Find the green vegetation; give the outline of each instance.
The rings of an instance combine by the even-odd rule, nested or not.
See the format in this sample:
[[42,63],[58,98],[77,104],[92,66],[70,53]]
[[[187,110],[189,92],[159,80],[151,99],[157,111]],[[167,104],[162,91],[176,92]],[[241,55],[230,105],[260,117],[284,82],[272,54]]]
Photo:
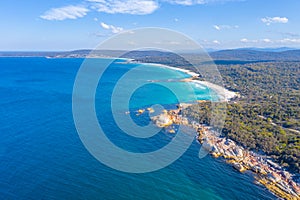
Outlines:
[[245,107],[249,107],[255,111],[260,116],[269,120],[271,124],[274,123],[285,128],[300,130],[300,62],[271,62],[267,63],[260,63],[241,65],[219,65],[218,67],[223,77],[225,85],[228,88],[235,91],[239,91],[242,97],[238,102]]
[[[223,77],[226,87],[232,90],[240,92],[242,97],[236,101],[228,104],[226,120],[222,131],[225,136],[234,140],[244,146],[250,149],[259,151],[261,150],[283,166],[295,172],[300,172],[300,92],[300,62],[270,62],[266,63],[256,63],[241,65],[217,65]],[[211,102],[204,102],[193,106],[185,110],[184,114],[200,122],[209,124],[210,118]]]
[[[268,56],[263,56],[267,53],[257,53],[256,57],[261,59],[250,61],[242,61],[245,56],[240,59],[235,52],[229,52],[235,56],[234,61],[228,60],[227,52],[224,55],[219,52],[211,56],[227,60],[222,60],[216,61],[217,66],[222,76],[225,87],[241,94],[241,98],[228,103],[226,120],[221,132],[227,137],[232,139],[247,148],[257,151],[262,151],[273,158],[277,162],[292,171],[300,173],[300,61],[296,61],[299,57],[299,52],[294,51],[292,55],[290,52],[280,53],[268,53]],[[167,54],[156,54],[156,55],[144,57],[140,56],[134,57],[141,62],[146,62],[159,63],[194,70],[191,66],[179,56]],[[211,117],[211,102],[202,102],[185,110],[183,114],[201,123],[209,124]],[[277,57],[276,61],[266,61],[271,57],[273,58]],[[188,56],[193,57],[193,55]]]
[[[300,154],[300,137],[299,133],[293,132],[278,126],[273,125],[270,119],[265,119],[259,116],[259,110],[256,103],[255,105],[240,103],[229,103],[225,122],[222,131],[225,136],[237,142],[243,146],[252,150],[260,151],[261,150],[275,159],[279,163],[293,171],[299,172]],[[201,123],[210,124],[211,116],[210,114],[211,110],[211,102],[203,102],[192,106],[184,110],[183,114]]]

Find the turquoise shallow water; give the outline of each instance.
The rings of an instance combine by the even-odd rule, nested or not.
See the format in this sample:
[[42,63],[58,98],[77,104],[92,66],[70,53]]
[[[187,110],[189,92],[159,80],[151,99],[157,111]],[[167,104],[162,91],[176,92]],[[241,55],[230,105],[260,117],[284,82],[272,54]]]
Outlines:
[[[117,171],[104,165],[91,156],[82,144],[76,131],[72,116],[72,96],[73,84],[78,70],[83,60],[79,59],[12,58],[0,58],[0,175],[0,199],[250,199],[275,199],[275,197],[263,188],[253,184],[253,178],[248,174],[240,174],[219,159],[214,159],[208,156],[202,159],[198,158],[200,144],[195,140],[182,157],[166,168],[154,172],[143,174],[133,174]],[[115,124],[110,112],[110,96],[116,82],[124,73],[133,68],[134,64],[117,64],[110,68],[101,80],[96,95],[96,108],[99,122],[106,131],[107,136],[117,145],[129,151],[138,152],[148,152],[162,147],[172,140],[173,135],[162,132],[149,139],[138,139],[122,133]],[[165,88],[150,82],[135,92],[130,101],[131,110],[157,103],[163,104],[167,107],[177,102],[176,96]],[[161,68],[146,66],[136,78],[144,79],[145,70],[158,79],[165,80],[186,77],[183,73]],[[206,88],[197,88],[196,97],[200,99],[206,99],[210,97]],[[139,124],[148,124],[148,117],[131,114],[132,118]],[[171,82],[166,84],[175,85],[176,88],[186,88],[182,83]],[[119,106],[121,115],[127,106]],[[122,90],[126,92],[126,87]]]

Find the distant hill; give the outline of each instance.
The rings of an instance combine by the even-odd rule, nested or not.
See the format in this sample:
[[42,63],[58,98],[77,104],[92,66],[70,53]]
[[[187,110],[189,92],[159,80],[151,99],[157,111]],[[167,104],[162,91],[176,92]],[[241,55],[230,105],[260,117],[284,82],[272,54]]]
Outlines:
[[[209,52],[209,54],[212,58],[214,60],[221,60],[228,61],[226,60],[241,61],[300,61],[300,50],[292,50],[276,52],[260,51],[256,50],[240,49],[236,49],[232,50],[224,50],[213,52]],[[175,56],[176,57],[173,53],[168,52],[152,51],[135,51],[125,54],[124,57],[126,57],[135,59],[139,59],[141,58],[145,59],[145,57],[151,58],[152,57],[161,58],[165,57],[166,58],[170,58],[170,62],[172,60],[171,58]],[[198,56],[198,54],[188,53],[186,54],[189,56]]]
[[265,60],[274,61],[300,61],[300,50],[291,50],[279,52],[269,52],[253,50],[241,49],[238,49],[234,50],[223,50],[215,52],[210,53],[211,57],[215,60],[234,60],[255,61],[267,61]]
[[249,47],[245,48],[239,48],[235,50],[253,50],[257,51],[272,52],[281,52],[293,50],[300,50],[296,48],[285,47],[275,48],[262,48],[252,47]]
[[[171,58],[175,55],[169,52],[153,51],[136,51],[128,52],[120,50],[100,50],[94,51],[87,49],[83,50],[79,50],[62,52],[0,52],[0,57],[42,57],[65,58],[83,58],[88,56],[93,57],[113,57],[121,55],[123,57],[137,59],[147,57],[158,57],[162,58],[164,57]],[[284,48],[268,49],[259,49],[255,48],[251,49],[240,49],[224,50],[209,52],[209,55],[215,60],[219,60],[250,61],[300,61],[300,49],[290,50],[292,48],[282,47]],[[198,55],[195,53],[185,53],[191,56]]]

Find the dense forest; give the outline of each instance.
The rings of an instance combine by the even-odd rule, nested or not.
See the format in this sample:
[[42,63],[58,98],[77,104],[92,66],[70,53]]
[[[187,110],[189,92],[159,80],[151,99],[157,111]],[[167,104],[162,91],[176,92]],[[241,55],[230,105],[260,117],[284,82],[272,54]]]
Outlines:
[[[227,65],[218,65],[218,68],[223,78],[224,84],[228,89],[241,93],[241,98],[235,101],[228,103],[226,120],[222,131],[225,136],[234,140],[247,148],[258,151],[261,150],[283,166],[295,172],[300,172],[300,75],[300,62],[265,62],[258,63]],[[187,109],[184,114],[202,123],[209,123],[210,119],[210,103],[200,103]]]
[[223,132],[227,137],[231,138],[249,148],[263,151],[274,158],[278,162],[293,171],[300,173],[300,78],[300,62],[266,62],[241,65],[218,65],[219,70],[222,75],[226,87],[239,92],[243,96],[236,103],[232,102],[228,105],[228,113]]
[[[260,152],[262,151],[279,163],[283,166],[294,172],[300,173],[300,61],[266,61],[262,56],[261,61],[239,62],[221,61],[216,61],[217,66],[222,76],[225,87],[230,90],[240,92],[241,98],[229,102],[227,106],[227,114],[224,126],[222,128],[222,133],[227,137],[233,140],[247,148]],[[191,107],[183,111],[183,114],[201,123],[209,124],[211,117],[211,102],[202,102]],[[191,66],[181,58],[174,56],[171,60],[169,55],[165,57],[156,56],[137,59],[142,62],[151,62],[165,64],[193,70]]]
[[222,75],[225,87],[231,90],[238,91],[243,97],[238,101],[247,107],[252,106],[254,110],[257,110],[259,116],[262,116],[274,124],[274,123],[285,128],[300,130],[300,62],[269,62],[267,63],[259,63],[240,65],[218,65],[218,69]]

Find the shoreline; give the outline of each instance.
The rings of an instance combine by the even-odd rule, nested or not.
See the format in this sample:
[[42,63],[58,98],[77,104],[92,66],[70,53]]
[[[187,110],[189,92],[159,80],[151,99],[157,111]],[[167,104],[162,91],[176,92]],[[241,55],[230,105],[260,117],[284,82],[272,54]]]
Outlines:
[[[283,199],[289,200],[300,199],[300,185],[296,182],[293,179],[294,174],[284,170],[279,164],[273,162],[269,157],[258,154],[239,145],[231,139],[215,134],[213,128],[206,125],[193,122],[181,115],[181,108],[179,105],[177,110],[166,110],[162,113],[156,116],[151,117],[151,121],[157,126],[163,128],[167,128],[174,124],[189,126],[195,129],[197,133],[197,140],[202,144],[201,148],[204,148],[212,157],[217,158],[222,157],[226,163],[231,164],[233,168],[242,173],[246,171],[251,171],[256,181],[253,183],[263,186],[276,196]],[[198,78],[199,74],[188,70],[169,66],[160,64],[150,63],[150,65],[166,68],[173,70],[180,71],[191,76],[188,78],[182,79],[183,82],[192,82],[206,87],[216,92],[221,99],[221,102],[226,101],[228,102],[241,96],[237,93],[229,90],[224,87],[218,85],[207,81],[194,80],[194,78]],[[174,134],[176,130],[171,129],[167,132]],[[185,108],[190,106],[188,103]]]
[[224,87],[208,81],[194,80],[194,78],[198,78],[200,75],[200,74],[193,72],[189,70],[176,67],[169,66],[167,65],[152,63],[141,63],[144,64],[148,64],[152,66],[155,66],[169,69],[182,72],[190,76],[190,77],[183,79],[180,81],[187,82],[192,82],[208,88],[209,89],[214,91],[219,97],[221,102],[224,101],[230,101],[235,98],[239,98],[241,96],[236,92],[234,92],[229,90]]
[[[202,146],[203,149],[214,158],[222,158],[228,164],[232,165],[233,168],[242,173],[246,171],[251,171],[256,181],[253,183],[263,186],[276,196],[283,199],[290,200],[295,200],[300,199],[300,185],[296,182],[293,179],[294,174],[284,170],[280,165],[274,162],[268,157],[249,150],[239,145],[231,139],[217,135],[212,127],[192,121],[181,115],[182,107],[178,105],[178,108],[174,110],[166,110],[162,113],[156,116],[151,117],[151,121],[157,126],[161,128],[165,128],[170,134],[174,134],[175,130],[169,128],[174,124],[188,126],[195,129],[197,133],[197,139]],[[189,107],[189,103],[183,107],[185,107]]]

